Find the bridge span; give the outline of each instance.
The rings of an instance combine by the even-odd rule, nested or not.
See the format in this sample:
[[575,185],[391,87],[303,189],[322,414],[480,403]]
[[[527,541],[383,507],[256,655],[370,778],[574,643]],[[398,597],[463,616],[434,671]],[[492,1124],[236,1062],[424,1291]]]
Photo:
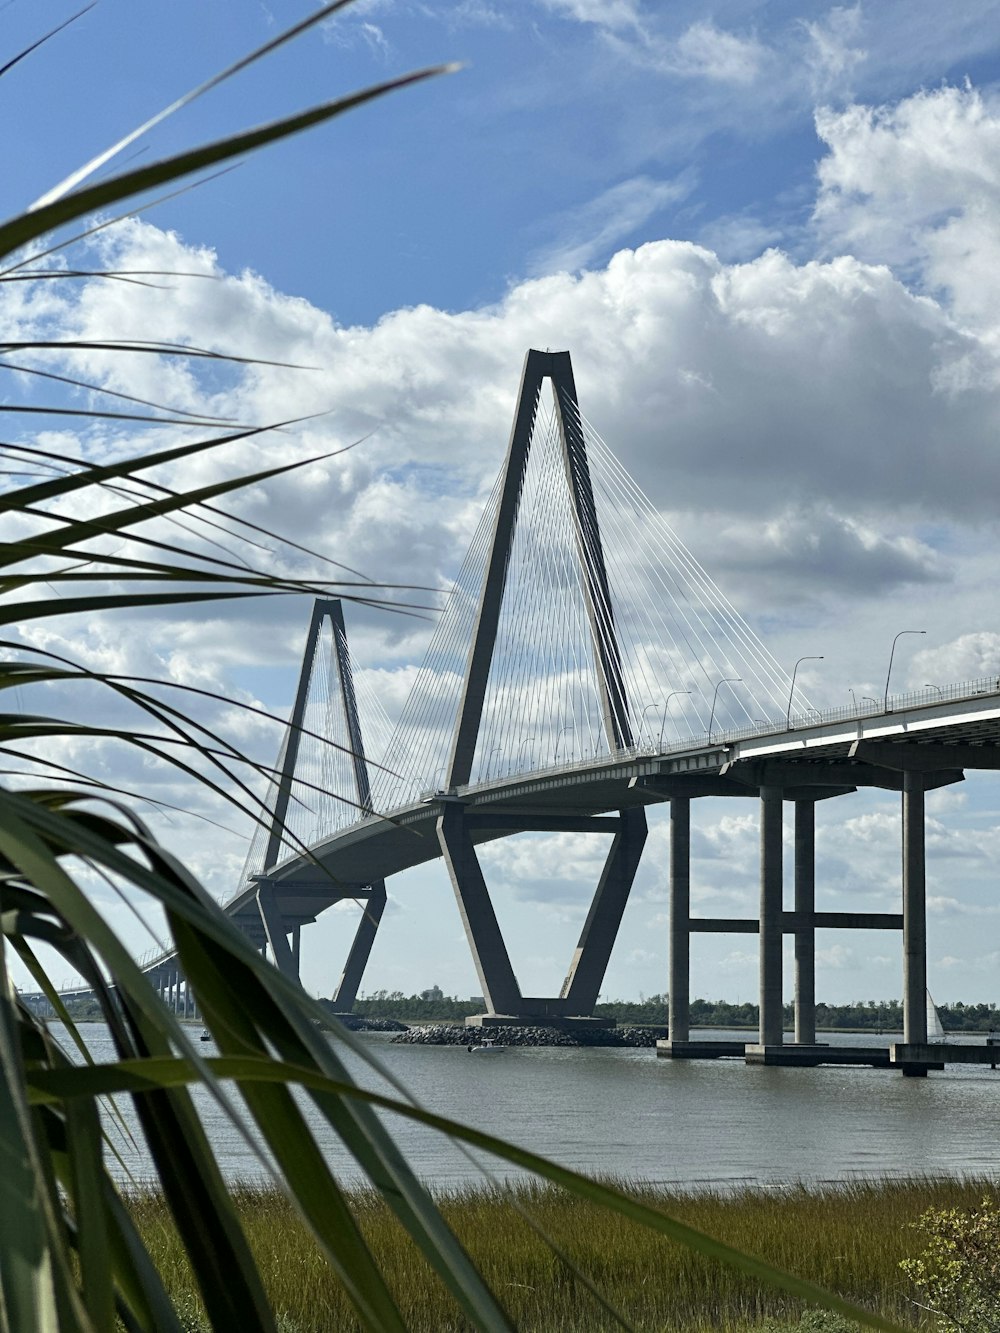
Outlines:
[[[285,973],[298,975],[301,928],[347,897],[365,906],[334,1000],[345,1011],[353,1005],[383,911],[387,878],[440,857],[447,865],[486,1002],[481,1022],[590,1022],[646,839],[646,807],[667,803],[670,811],[668,960],[669,1036],[665,1054],[696,1055],[689,1026],[689,937],[702,931],[757,934],[760,964],[759,1059],[782,1049],[782,941],[790,933],[795,943],[795,1043],[800,1056],[815,1046],[815,930],[880,929],[901,933],[906,1044],[926,1042],[925,792],[963,779],[966,769],[1000,769],[1000,677],[898,696],[889,694],[825,714],[811,707],[795,677],[779,665],[616,463],[581,414],[568,353],[528,352],[504,467],[405,710],[376,767],[369,764],[340,602],[316,602],[266,830],[225,910]],[[611,841],[559,995],[524,996],[516,979],[475,849],[490,841],[525,831],[597,832]],[[900,912],[817,912],[815,905],[815,803],[864,787],[899,791],[902,808]],[[708,796],[753,799],[760,811],[760,900],[756,918],[692,918],[690,907],[690,802]],[[192,1007],[175,959],[169,952],[143,960],[157,987],[175,1003]],[[304,746],[318,729],[339,745],[339,781],[321,766],[302,779]],[[794,808],[794,906],[783,902],[783,809]],[[308,712],[318,679],[326,682],[323,719]],[[315,794],[334,793],[331,815],[320,812]],[[552,386],[552,409],[541,407],[543,383]],[[330,648],[319,666],[324,633]]]

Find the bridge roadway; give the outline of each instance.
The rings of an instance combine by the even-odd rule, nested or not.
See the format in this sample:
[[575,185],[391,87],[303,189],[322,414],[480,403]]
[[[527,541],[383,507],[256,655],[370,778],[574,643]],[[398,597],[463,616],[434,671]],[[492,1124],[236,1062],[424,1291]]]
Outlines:
[[[913,763],[929,774],[927,786],[960,779],[963,768],[995,768],[994,747],[1000,746],[1000,690],[975,693],[864,715],[849,709],[809,725],[761,727],[720,734],[717,739],[663,750],[639,749],[446,791],[427,792],[417,801],[356,822],[311,847],[309,859],[295,855],[276,865],[267,877],[279,897],[283,917],[307,923],[338,900],[355,895],[367,885],[442,856],[436,824],[447,806],[459,802],[468,814],[484,818],[470,832],[476,846],[518,831],[564,829],[574,820],[589,831],[602,831],[595,819],[632,808],[650,806],[681,796],[755,796],[767,777],[788,790],[789,798],[840,793],[867,785],[902,791],[902,772]],[[225,903],[225,910],[249,929],[259,922],[256,884],[251,884]],[[606,831],[614,832],[614,820],[605,820]],[[891,747],[888,753],[867,747]]]
[[[445,791],[428,792],[418,801],[348,827],[310,849],[313,859],[289,858],[233,898],[225,909],[262,943],[270,943],[278,966],[297,967],[298,927],[341,898],[362,894],[366,885],[443,856],[448,866],[486,1002],[485,1023],[515,1020],[574,1023],[592,1014],[646,837],[644,807],[669,801],[671,830],[668,948],[669,1039],[658,1053],[686,1059],[716,1053],[690,1040],[690,935],[709,931],[757,934],[760,959],[760,1044],[747,1048],[747,1058],[785,1064],[794,1050],[783,1046],[783,935],[795,936],[795,1059],[800,1063],[824,1058],[815,1031],[815,933],[817,928],[897,930],[903,935],[904,1042],[915,1048],[927,1040],[924,792],[963,779],[965,769],[1000,769],[1000,681],[995,679],[894,698],[883,711],[846,710],[794,725],[760,726],[664,751],[634,751]],[[474,851],[475,846],[528,829],[611,833],[611,850],[560,996],[547,999],[521,995]],[[902,913],[815,911],[815,802],[868,786],[901,792],[902,801]],[[761,805],[760,907],[757,918],[705,919],[690,915],[690,802],[700,796],[756,797]],[[784,910],[782,807],[794,803],[795,910]],[[291,930],[296,954],[279,950]],[[904,1072],[927,1072],[921,1063],[907,1062]]]
[[[926,1041],[926,928],[923,801],[925,791],[963,779],[965,769],[1000,769],[1000,679],[992,679],[891,698],[887,709],[841,710],[792,725],[761,725],[662,750],[638,749],[445,791],[431,791],[410,804],[360,820],[256,877],[222,906],[260,948],[268,944],[277,965],[297,972],[299,930],[338,900],[363,897],[390,876],[443,856],[448,865],[486,1000],[485,1023],[507,1020],[579,1022],[592,1012],[645,839],[645,807],[669,802],[671,829],[668,947],[669,1042],[659,1042],[659,1054],[688,1059],[725,1053],[716,1045],[689,1040],[689,954],[691,933],[732,932],[758,934],[760,957],[760,1044],[746,1047],[747,1059],[776,1063],[820,1063],[829,1053],[815,1043],[815,932],[817,928],[900,930],[903,937],[904,1043],[914,1050]],[[528,830],[602,832],[611,836],[612,848],[561,994],[548,1000],[522,996],[516,985],[473,848],[492,840]],[[867,786],[899,791],[902,797],[902,913],[815,912],[814,803]],[[706,795],[759,798],[761,838],[760,906],[757,918],[707,919],[690,916],[690,801]],[[166,1000],[185,1013],[195,1011],[173,953],[144,958],[141,963]],[[789,933],[795,940],[795,1046],[783,1046],[782,937]],[[795,804],[795,910],[783,908],[783,802]],[[910,1061],[903,1071],[919,1074],[936,1065]]]

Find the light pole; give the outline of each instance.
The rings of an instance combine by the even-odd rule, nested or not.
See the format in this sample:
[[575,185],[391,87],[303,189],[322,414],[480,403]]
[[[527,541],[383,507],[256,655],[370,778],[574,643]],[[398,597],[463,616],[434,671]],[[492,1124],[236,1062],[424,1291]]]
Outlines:
[[520,766],[524,746],[537,738],[536,736],[532,735],[522,740],[519,746],[517,758],[517,771],[521,771]]
[[567,731],[574,731],[574,724],[567,724],[562,727],[557,735],[554,753],[554,763],[557,763],[558,759],[559,747],[562,735]]
[[790,715],[793,700],[796,676],[799,665],[804,661],[809,660],[824,660],[823,655],[817,656],[803,656],[798,659],[795,664],[791,680],[791,685],[786,713],[786,728],[791,730]]
[[863,696],[863,702],[871,702],[877,709],[877,701],[874,697],[868,696]]
[[854,689],[849,686],[849,691],[852,696],[853,708],[856,713],[858,709],[857,700]]
[[663,734],[668,712],[670,702],[673,697],[686,695],[688,696],[693,692],[690,690],[675,690],[668,695],[664,705],[659,741],[659,747],[662,751],[663,743]]
[[723,678],[716,684],[708,731],[708,741],[711,745],[712,730],[717,699],[719,690],[722,684],[727,683],[742,683],[742,678]]
[[641,744],[641,736],[646,712],[651,708],[657,709],[661,707],[661,705],[656,703],[649,703],[643,708],[640,719],[639,735]]
[[489,781],[492,756],[494,753],[498,753],[502,754],[503,745],[499,745],[492,748],[489,753],[487,761],[485,776],[484,780]]
[[919,635],[925,635],[927,630],[904,630],[898,632],[894,637],[891,649],[884,696],[883,711],[888,713],[888,697],[890,678],[895,648],[898,638],[908,634]]
[[928,682],[924,684],[924,688],[932,688],[936,690],[939,696],[943,697],[943,691],[940,687],[933,683]]

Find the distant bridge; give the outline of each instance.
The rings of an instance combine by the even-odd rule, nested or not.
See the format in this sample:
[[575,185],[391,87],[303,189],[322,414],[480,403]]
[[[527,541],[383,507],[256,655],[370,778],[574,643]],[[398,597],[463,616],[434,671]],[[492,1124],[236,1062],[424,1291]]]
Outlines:
[[[623,470],[580,413],[569,354],[530,351],[526,358],[505,465],[395,732],[378,747],[379,765],[370,769],[341,607],[334,599],[315,605],[290,723],[269,802],[270,824],[255,841],[241,885],[224,908],[286,974],[298,975],[300,930],[337,901],[357,898],[365,907],[335,998],[340,1010],[353,1006],[386,900],[386,878],[441,856],[447,865],[486,1002],[484,1021],[584,1022],[592,1015],[646,839],[646,806],[669,802],[671,823],[668,991],[671,1053],[697,1053],[689,1041],[689,945],[692,932],[757,933],[760,953],[760,1033],[762,1056],[782,1045],[782,937],[795,938],[796,1044],[815,1045],[815,929],[895,929],[903,934],[905,1042],[927,1041],[924,793],[963,778],[965,770],[1000,768],[1000,678],[895,696],[890,694],[826,713],[811,708],[795,678],[780,666]],[[611,842],[580,938],[558,996],[530,997],[521,993],[475,851],[478,845],[524,831],[594,832]],[[903,813],[900,913],[816,912],[813,817],[816,801],[868,786],[900,791]],[[754,919],[707,920],[690,916],[690,801],[705,796],[755,798],[761,810],[760,908]],[[157,986],[174,1005],[192,1007],[174,955],[166,953],[142,960]],[[782,901],[782,814],[786,800],[795,811],[795,902],[787,912]],[[546,381],[552,389],[551,409],[541,402]],[[317,732],[335,744],[317,747]]]

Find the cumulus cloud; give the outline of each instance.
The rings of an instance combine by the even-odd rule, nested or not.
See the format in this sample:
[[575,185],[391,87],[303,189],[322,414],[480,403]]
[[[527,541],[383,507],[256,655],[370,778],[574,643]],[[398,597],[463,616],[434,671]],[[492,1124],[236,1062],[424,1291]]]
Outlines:
[[860,587],[872,594],[900,584],[938,582],[949,577],[947,563],[938,551],[911,536],[888,536],[831,509],[803,509],[774,517],[762,525],[738,521],[722,522],[717,540],[715,566],[721,578],[742,581],[748,574],[755,579],[770,572],[779,572],[788,595],[796,582],[801,583],[801,596],[814,597],[823,586],[851,591]]
[[1000,102],[968,85],[921,92],[888,106],[852,105],[842,110],[822,109],[816,115],[816,129],[827,150],[818,167],[820,188],[813,219],[827,243],[861,257],[880,260],[916,270],[929,290],[943,292],[959,320],[984,332],[997,330],[1000,289],[1000,220]]
[[1000,633],[993,631],[979,631],[961,635],[953,641],[915,653],[910,675],[913,680],[919,677],[932,682],[981,680],[991,683],[1000,677]]

